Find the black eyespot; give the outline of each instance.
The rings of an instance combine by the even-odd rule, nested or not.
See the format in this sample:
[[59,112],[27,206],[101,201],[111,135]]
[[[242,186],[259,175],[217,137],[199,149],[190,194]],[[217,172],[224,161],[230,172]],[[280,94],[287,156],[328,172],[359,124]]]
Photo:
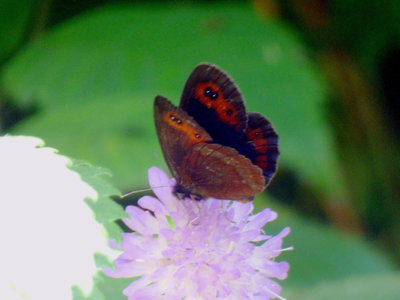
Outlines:
[[200,139],[201,135],[200,137],[200,134],[196,133],[195,136],[195,138]]
[[209,97],[210,97],[210,96],[212,93],[213,92],[211,88],[209,87],[207,87],[204,91],[204,96]]
[[228,109],[227,111],[226,109],[226,114],[229,116],[233,114],[233,110],[232,109]]
[[257,130],[254,134],[255,136],[259,136],[260,134],[259,130],[258,132]]
[[212,100],[214,100],[218,98],[218,92],[214,92],[212,88],[211,87],[207,87],[204,91],[204,96],[211,99]]
[[181,120],[173,115],[170,115],[170,119],[178,124],[181,124],[183,122]]

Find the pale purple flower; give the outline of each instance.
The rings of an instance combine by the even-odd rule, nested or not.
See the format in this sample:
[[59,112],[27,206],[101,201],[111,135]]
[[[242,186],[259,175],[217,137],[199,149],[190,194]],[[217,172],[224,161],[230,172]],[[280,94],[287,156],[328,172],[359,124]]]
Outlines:
[[123,221],[135,233],[124,233],[121,248],[123,252],[116,260],[114,270],[104,270],[107,275],[113,277],[138,277],[123,292],[130,300],[161,299],[175,300],[188,299],[285,299],[280,296],[281,288],[273,279],[284,280],[287,276],[289,266],[287,262],[278,262],[274,260],[282,251],[282,239],[290,233],[287,227],[275,236],[265,235],[262,226],[278,217],[276,213],[267,208],[256,214],[250,215],[253,209],[253,203],[242,203],[235,201],[210,199],[198,201],[188,199],[180,200],[173,195],[172,190],[175,182],[159,169],[154,167],[149,170],[149,183],[157,197],[143,196],[138,203],[140,207],[128,206],[126,210],[130,218]]

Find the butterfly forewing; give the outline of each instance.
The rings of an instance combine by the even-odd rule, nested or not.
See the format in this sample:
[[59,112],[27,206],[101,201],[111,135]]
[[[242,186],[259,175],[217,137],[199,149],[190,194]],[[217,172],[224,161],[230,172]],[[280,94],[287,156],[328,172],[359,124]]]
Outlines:
[[203,142],[208,142],[212,140],[205,130],[184,111],[181,109],[175,106],[165,98],[161,96],[156,96],[154,104],[154,115],[156,130],[163,153],[167,163],[174,177],[178,179],[185,172],[181,170],[185,167],[183,161],[187,154],[195,144]]
[[180,107],[184,110],[191,116],[208,132],[215,142],[228,146],[235,147],[240,141],[247,126],[247,116],[242,96],[238,88],[228,75],[215,66],[210,64],[200,64],[194,70],[187,81],[181,98]]

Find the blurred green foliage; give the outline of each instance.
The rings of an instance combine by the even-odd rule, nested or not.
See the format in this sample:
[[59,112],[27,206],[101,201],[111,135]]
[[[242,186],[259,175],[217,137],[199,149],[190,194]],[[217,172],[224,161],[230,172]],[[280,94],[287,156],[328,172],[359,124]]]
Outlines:
[[[20,1],[0,0],[0,128],[3,133],[34,135],[44,139],[47,145],[59,149],[62,153],[112,170],[114,184],[124,191],[146,186],[147,169],[153,165],[165,167],[154,130],[152,108],[154,96],[160,94],[177,103],[188,75],[199,62],[215,63],[229,73],[243,92],[249,110],[263,113],[271,120],[280,136],[280,170],[270,188],[279,202],[292,202],[287,195],[299,200],[293,207],[276,206],[281,218],[266,231],[275,230],[290,225],[293,231],[286,242],[296,248],[284,257],[291,263],[290,277],[284,283],[285,293],[291,299],[338,299],[338,289],[342,292],[339,299],[395,299],[400,290],[392,285],[398,278],[395,261],[400,262],[399,248],[400,212],[398,181],[400,172],[397,125],[399,93],[394,88],[387,93],[387,83],[400,86],[392,77],[400,63],[400,24],[400,6],[393,0],[382,3],[371,1],[295,1],[239,1],[233,2],[205,1],[200,3],[188,1],[151,2],[130,4],[125,1],[52,1],[26,0]],[[90,203],[113,238],[117,240],[118,230],[112,222],[123,215],[103,203]],[[98,289],[93,297],[104,296],[107,300],[119,289],[107,278],[98,278]],[[84,164],[76,169],[88,180],[102,171],[88,171]],[[389,60],[389,67],[383,68],[380,64],[387,53],[396,53]],[[264,202],[260,196],[256,204],[260,208],[273,205],[271,200]],[[105,184],[104,197],[110,196],[111,188]],[[295,180],[292,185],[283,174],[288,174]],[[363,290],[363,281],[371,283]],[[83,297],[76,290],[76,299]]]
[[72,19],[58,27],[37,43],[28,48],[7,66],[3,76],[7,91],[23,104],[29,101],[36,101],[43,109],[43,113],[19,124],[12,132],[41,136],[49,143],[75,157],[83,158],[113,169],[117,184],[124,188],[143,183],[144,173],[147,168],[162,161],[154,153],[158,151],[152,122],[152,102],[156,94],[162,94],[177,102],[188,74],[199,63],[205,61],[215,63],[231,74],[239,84],[247,99],[249,109],[265,113],[272,120],[281,136],[281,154],[282,164],[299,171],[301,176],[325,191],[341,190],[329,133],[323,114],[324,85],[315,67],[307,58],[302,45],[295,35],[281,24],[267,23],[257,19],[248,5],[216,6],[211,13],[206,5],[193,7],[176,7],[143,6],[139,7],[121,6],[101,8],[79,18]]
[[[367,241],[353,234],[345,233],[326,225],[322,225],[311,219],[307,219],[300,215],[276,203],[273,199],[267,198],[262,201],[256,201],[256,208],[270,207],[279,213],[279,218],[265,226],[264,230],[269,234],[276,234],[286,226],[291,227],[291,232],[284,242],[288,246],[293,245],[295,249],[281,254],[280,259],[290,262],[290,274],[283,284],[284,288],[283,295],[289,299],[363,299],[365,295],[370,295],[364,299],[395,299],[395,295],[399,292],[399,286],[393,287],[386,283],[386,279],[392,283],[399,279],[400,272],[395,273],[396,269],[391,260],[386,257],[382,251],[374,247]],[[363,290],[362,282],[370,282],[371,286]],[[389,289],[383,291],[379,287],[378,282]],[[379,279],[374,283],[373,279]],[[371,297],[381,295],[382,297]]]
[[16,49],[19,44],[23,41],[24,37],[24,33],[29,23],[30,15],[34,8],[34,4],[38,1],[32,0],[24,0],[18,1],[6,0],[2,0],[0,3],[0,62],[4,61],[7,57],[12,55],[12,51]]

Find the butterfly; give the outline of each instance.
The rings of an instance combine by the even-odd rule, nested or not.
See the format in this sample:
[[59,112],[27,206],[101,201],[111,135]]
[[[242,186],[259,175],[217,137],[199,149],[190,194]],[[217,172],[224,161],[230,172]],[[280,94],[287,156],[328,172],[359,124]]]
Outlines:
[[161,147],[168,166],[176,181],[174,192],[181,200],[187,197],[198,200],[208,198],[237,200],[244,202],[251,201],[255,195],[263,191],[270,181],[276,171],[279,153],[278,148],[278,136],[267,119],[259,113],[247,113],[242,96],[237,86],[227,74],[216,66],[208,63],[202,63],[193,70],[186,83],[182,95],[179,107],[175,106],[163,96],[156,96],[154,103],[154,117],[156,130]]

